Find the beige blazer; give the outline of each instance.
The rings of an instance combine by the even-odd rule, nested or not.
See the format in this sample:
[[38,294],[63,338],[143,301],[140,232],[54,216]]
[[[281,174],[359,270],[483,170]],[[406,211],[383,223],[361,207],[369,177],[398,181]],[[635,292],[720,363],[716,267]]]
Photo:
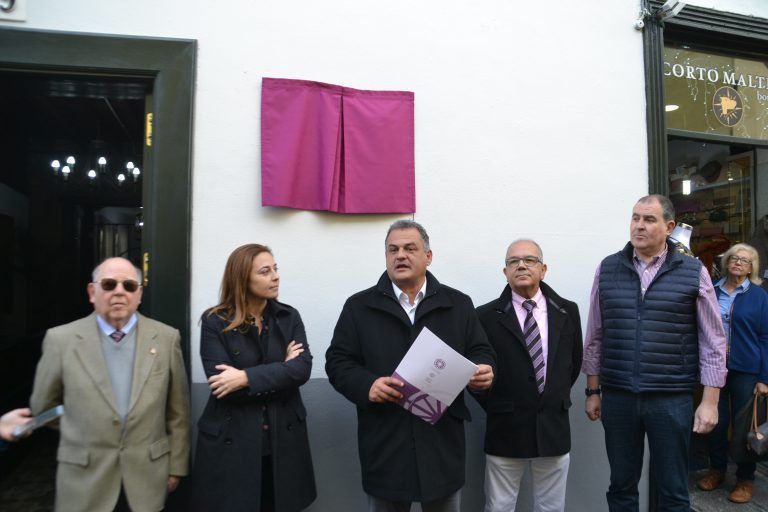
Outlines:
[[189,392],[178,330],[139,314],[131,396],[125,428],[122,433],[94,312],[88,317],[48,330],[43,342],[43,353],[37,368],[30,405],[34,415],[62,403],[66,411],[60,423],[61,437],[57,455],[56,503],[55,510],[59,512],[111,512],[116,504],[122,483],[130,506],[134,512],[158,511],[163,508],[166,496],[166,485],[169,475],[185,476],[188,471],[189,445]]

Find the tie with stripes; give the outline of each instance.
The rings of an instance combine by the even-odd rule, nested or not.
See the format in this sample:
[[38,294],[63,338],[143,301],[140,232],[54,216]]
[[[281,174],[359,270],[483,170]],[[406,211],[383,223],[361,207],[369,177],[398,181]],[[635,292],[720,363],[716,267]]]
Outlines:
[[530,299],[524,301],[522,305],[527,312],[524,322],[523,331],[525,343],[533,364],[537,387],[540,394],[542,393],[544,388],[545,366],[541,336],[538,325],[533,315],[533,310],[536,306],[536,302]]
[[126,334],[119,330],[117,330],[110,334],[110,336],[114,341],[119,343],[123,338]]

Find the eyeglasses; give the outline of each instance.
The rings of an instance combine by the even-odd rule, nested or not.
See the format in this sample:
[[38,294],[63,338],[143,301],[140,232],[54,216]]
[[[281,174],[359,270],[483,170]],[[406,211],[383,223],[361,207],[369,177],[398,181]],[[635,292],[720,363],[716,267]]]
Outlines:
[[539,263],[543,263],[541,259],[537,257],[533,256],[527,256],[523,258],[515,257],[508,258],[505,262],[506,266],[510,266],[515,267],[519,266],[520,262],[523,262],[526,267],[532,267]]
[[104,278],[97,282],[96,283],[105,291],[112,291],[116,289],[118,283],[122,283],[123,288],[126,292],[131,293],[136,292],[140,286],[139,282],[135,280],[128,279],[121,281],[111,278]]
[[745,258],[733,255],[729,257],[729,261],[733,263],[739,263],[743,264],[748,265],[752,263],[752,260]]

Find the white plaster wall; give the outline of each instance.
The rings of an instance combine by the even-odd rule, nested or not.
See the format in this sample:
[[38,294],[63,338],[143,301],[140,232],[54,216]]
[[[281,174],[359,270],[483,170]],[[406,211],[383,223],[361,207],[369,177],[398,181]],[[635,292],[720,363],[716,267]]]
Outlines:
[[[640,3],[636,0],[602,2],[599,13],[565,0],[549,3],[546,19],[504,0],[476,4],[437,1],[372,3],[349,0],[273,2],[230,1],[213,8],[201,1],[62,2],[38,0],[27,4],[27,22],[3,24],[33,28],[197,39],[199,44],[193,163],[192,317],[216,300],[220,274],[229,251],[243,242],[258,241],[272,245],[282,271],[282,300],[297,306],[305,318],[312,350],[320,357],[327,346],[338,313],[347,295],[372,284],[383,269],[382,239],[387,226],[398,216],[346,216],[260,207],[259,154],[259,101],[262,76],[312,79],[369,89],[404,89],[416,92],[416,163],[417,211],[414,217],[429,229],[435,254],[432,270],[443,281],[469,293],[478,304],[494,298],[503,284],[500,268],[506,242],[523,235],[541,241],[550,268],[548,281],[566,296],[578,301],[584,311],[592,272],[601,256],[620,247],[626,238],[626,222],[632,201],[647,190],[644,82],[640,33],[631,28]],[[708,2],[725,10],[756,12],[768,9],[762,2],[734,1]],[[199,361],[194,361],[193,380],[204,380]],[[319,357],[313,375],[324,375]],[[197,328],[193,325],[193,353],[197,347]]]
[[[586,302],[593,272],[600,257],[619,248],[625,241],[631,202],[647,190],[645,111],[641,34],[631,27],[638,10],[638,0],[603,2],[599,13],[566,0],[550,3],[546,18],[505,0],[476,3],[435,1],[371,3],[351,0],[263,2],[241,0],[221,3],[141,0],[126,2],[36,0],[28,4],[26,23],[9,25],[33,28],[197,39],[199,45],[194,135],[192,275],[193,354],[198,348],[196,317],[216,300],[220,277],[228,252],[241,243],[256,241],[272,245],[282,273],[281,299],[301,310],[316,359],[313,376],[324,376],[322,360],[345,297],[373,284],[384,267],[383,240],[385,230],[397,215],[348,216],[260,207],[259,146],[259,101],[262,76],[311,79],[368,89],[402,89],[416,92],[416,218],[430,231],[435,257],[432,269],[439,279],[470,294],[478,304],[494,298],[503,286],[501,267],[506,243],[520,235],[541,241],[550,269],[548,281],[565,296],[580,302],[586,319]],[[204,380],[200,363],[194,360],[193,380]]]
[[[195,39],[199,44],[194,125],[192,259],[192,352],[196,354],[200,340],[195,317],[216,300],[220,276],[228,253],[239,244],[256,241],[272,245],[282,273],[281,299],[300,308],[316,360],[313,376],[324,378],[323,356],[345,297],[374,283],[384,268],[383,236],[394,215],[346,216],[260,207],[259,87],[263,76],[310,79],[368,89],[399,89],[415,91],[417,219],[430,231],[435,256],[432,270],[439,279],[470,294],[478,305],[496,297],[504,283],[501,270],[505,246],[513,238],[530,237],[541,242],[549,269],[547,281],[564,296],[579,302],[584,323],[594,269],[603,256],[621,248],[627,239],[629,213],[634,200],[648,191],[642,34],[633,29],[640,0],[605,0],[590,8],[570,0],[553,0],[545,6],[501,0],[465,2],[439,0],[372,2],[349,0],[258,2],[242,0],[215,3],[196,0],[72,1],[30,0],[24,23],[0,22],[0,26]],[[573,409],[574,445],[569,497],[573,510],[602,509],[608,469],[602,450],[602,428],[586,421],[577,400]],[[762,1],[697,1],[705,6],[768,17],[768,6]],[[199,361],[194,358],[193,381],[205,382]],[[319,425],[323,438],[332,436],[337,427]]]
[[[382,239],[386,228],[397,216],[350,216],[261,208],[259,187],[259,103],[261,76],[320,80],[359,88],[412,90],[416,93],[416,161],[417,211],[415,216],[431,233],[435,258],[432,270],[443,281],[469,293],[478,304],[493,298],[503,285],[500,270],[505,244],[520,235],[541,241],[549,267],[548,281],[564,295],[579,302],[584,317],[591,274],[601,256],[620,247],[625,239],[630,203],[647,190],[644,80],[640,33],[631,28],[639,6],[638,0],[603,1],[598,12],[565,0],[550,2],[544,17],[505,0],[480,3],[397,0],[383,4],[350,0],[265,2],[230,1],[211,8],[210,2],[141,0],[115,2],[34,0],[27,4],[27,22],[0,22],[0,26],[197,39],[199,45],[193,164],[192,317],[216,300],[220,274],[229,251],[241,243],[256,241],[271,244],[282,270],[282,300],[297,306],[304,317],[313,351],[321,356],[328,344],[338,312],[348,294],[371,285],[383,269]],[[768,17],[768,3],[761,0],[694,0],[690,4]],[[204,380],[199,361],[194,361],[193,381]],[[312,375],[324,376],[320,356]],[[193,325],[193,353],[197,348],[197,328]]]

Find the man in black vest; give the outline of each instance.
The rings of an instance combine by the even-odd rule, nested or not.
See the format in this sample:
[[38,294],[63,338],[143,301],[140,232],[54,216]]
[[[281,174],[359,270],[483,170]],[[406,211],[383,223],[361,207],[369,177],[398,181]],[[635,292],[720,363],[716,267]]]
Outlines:
[[534,512],[564,511],[570,447],[569,407],[571,387],[578,377],[582,356],[582,334],[578,308],[575,303],[562,298],[543,281],[547,269],[540,246],[532,240],[517,240],[508,246],[503,272],[508,282],[500,297],[477,309],[480,320],[497,354],[498,378],[486,397],[477,398],[488,414],[485,441],[486,463],[485,479],[486,512],[505,512],[515,510],[521,478],[528,467],[533,477]]
[[[658,492],[658,509],[667,512],[690,511],[687,483],[691,427],[696,433],[708,433],[717,423],[717,401],[727,373],[725,364],[726,344],[717,302],[710,277],[699,261],[676,251],[667,238],[674,227],[674,207],[667,197],[651,194],[640,199],[634,207],[630,227],[630,241],[623,250],[604,259],[597,270],[591,296],[582,370],[587,376],[585,413],[592,420],[602,419],[611,474],[607,499],[610,511],[638,511],[638,483],[642,469],[644,440],[647,434],[653,472]],[[703,400],[694,413],[693,393],[700,382],[704,387]]]

